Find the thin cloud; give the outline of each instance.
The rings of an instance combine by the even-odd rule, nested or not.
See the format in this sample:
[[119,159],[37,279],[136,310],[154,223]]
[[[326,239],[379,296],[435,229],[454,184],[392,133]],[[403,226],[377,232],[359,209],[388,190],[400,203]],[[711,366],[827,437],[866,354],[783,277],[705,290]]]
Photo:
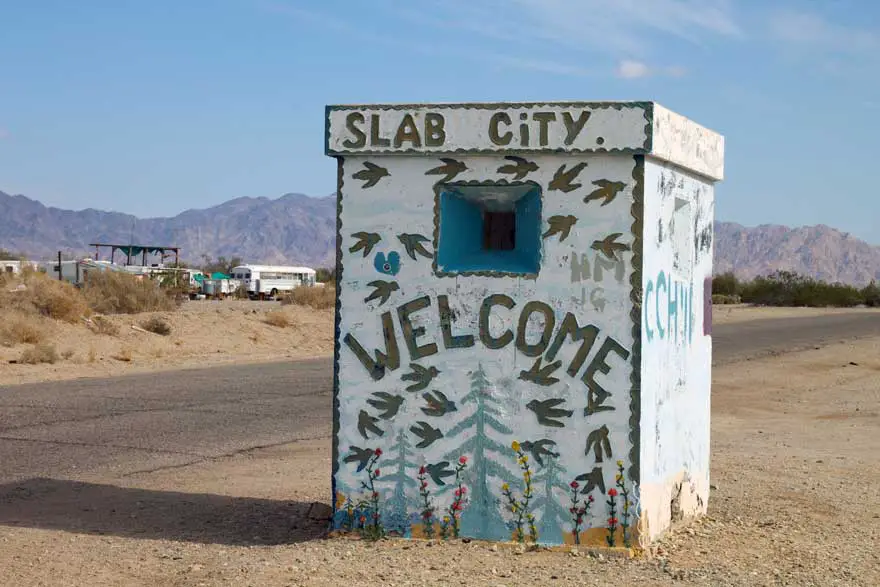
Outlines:
[[615,70],[616,77],[627,79],[638,79],[656,76],[681,77],[685,75],[686,71],[683,67],[677,66],[658,68],[653,68],[640,61],[634,60],[621,60]]
[[872,30],[836,24],[815,13],[801,12],[788,10],[775,12],[770,18],[770,29],[772,36],[781,41],[813,50],[861,54],[870,53],[880,50],[880,32]]

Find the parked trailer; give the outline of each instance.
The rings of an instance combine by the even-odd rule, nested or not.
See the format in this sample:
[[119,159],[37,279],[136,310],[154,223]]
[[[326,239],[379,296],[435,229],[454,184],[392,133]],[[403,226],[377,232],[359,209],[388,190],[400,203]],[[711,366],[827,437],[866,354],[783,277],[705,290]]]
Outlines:
[[312,287],[316,282],[316,270],[307,267],[289,266],[255,265],[242,265],[233,268],[230,272],[232,279],[238,281],[244,285],[250,297],[255,298],[275,297],[280,293],[287,292],[301,286]]
[[204,279],[202,282],[201,292],[208,298],[223,299],[234,294],[240,286],[240,281],[231,279]]

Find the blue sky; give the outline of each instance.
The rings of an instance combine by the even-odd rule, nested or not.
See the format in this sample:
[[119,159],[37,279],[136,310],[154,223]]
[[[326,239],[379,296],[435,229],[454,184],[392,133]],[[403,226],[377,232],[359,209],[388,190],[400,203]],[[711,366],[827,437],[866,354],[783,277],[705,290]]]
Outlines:
[[244,196],[274,198],[291,191],[325,196],[334,190],[335,166],[323,153],[323,107],[327,103],[558,100],[654,100],[726,135],[726,180],[717,188],[717,219],[744,223],[829,224],[877,244],[876,138],[880,125],[880,4],[871,0],[363,0],[0,0],[0,189],[61,207],[107,209],[147,216],[166,216]]

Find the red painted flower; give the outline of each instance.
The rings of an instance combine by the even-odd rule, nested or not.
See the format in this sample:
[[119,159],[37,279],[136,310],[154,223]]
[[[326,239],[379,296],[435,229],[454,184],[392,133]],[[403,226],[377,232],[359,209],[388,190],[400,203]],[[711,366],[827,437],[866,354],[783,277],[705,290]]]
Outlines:
[[573,481],[570,483],[570,487],[573,489],[577,489],[579,488],[579,484],[577,481]]
[[608,524],[611,526],[617,525],[618,521],[619,520],[615,517],[612,517],[608,519]]
[[362,515],[360,518],[360,521],[362,524],[366,522],[366,517]]
[[594,497],[591,495],[588,496],[588,500],[590,503],[594,502]]
[[378,520],[379,516],[378,512],[374,512],[373,514],[373,518],[377,520]]
[[375,469],[374,474],[377,479],[380,475],[380,469]]
[[454,496],[457,498],[460,497],[461,493],[461,491],[460,489],[456,489],[454,492]]
[[376,448],[374,451],[374,455],[377,457],[381,457],[381,456],[383,453],[384,452],[380,449],[382,448]]
[[375,491],[374,491],[372,495],[374,499],[377,499],[379,497],[379,493]]
[[616,497],[618,494],[617,490],[614,488],[610,488],[607,493],[611,498]]
[[420,467],[419,472],[420,475],[425,475],[427,471],[425,466],[424,465]]
[[467,463],[467,459],[468,460],[466,456],[461,456],[459,459],[459,463],[463,465]]
[[462,506],[461,506],[460,502],[454,502],[452,505],[452,509],[455,511],[461,510]]

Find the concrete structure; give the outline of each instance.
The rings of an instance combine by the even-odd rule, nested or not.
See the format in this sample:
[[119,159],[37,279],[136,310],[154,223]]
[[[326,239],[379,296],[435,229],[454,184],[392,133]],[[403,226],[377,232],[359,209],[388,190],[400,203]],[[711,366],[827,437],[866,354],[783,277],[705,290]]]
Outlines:
[[[466,460],[461,476],[468,497],[460,519],[461,535],[490,540],[514,540],[535,533],[543,544],[646,545],[675,520],[705,513],[709,489],[709,424],[711,348],[711,291],[714,183],[723,178],[723,137],[651,102],[332,106],[327,109],[326,152],[338,159],[337,312],[333,475],[337,526],[345,529],[378,519],[384,531],[413,537],[441,531],[443,513],[455,502],[455,463]],[[431,491],[437,524],[424,525],[422,484]],[[531,481],[531,497],[525,505],[525,476]]]

